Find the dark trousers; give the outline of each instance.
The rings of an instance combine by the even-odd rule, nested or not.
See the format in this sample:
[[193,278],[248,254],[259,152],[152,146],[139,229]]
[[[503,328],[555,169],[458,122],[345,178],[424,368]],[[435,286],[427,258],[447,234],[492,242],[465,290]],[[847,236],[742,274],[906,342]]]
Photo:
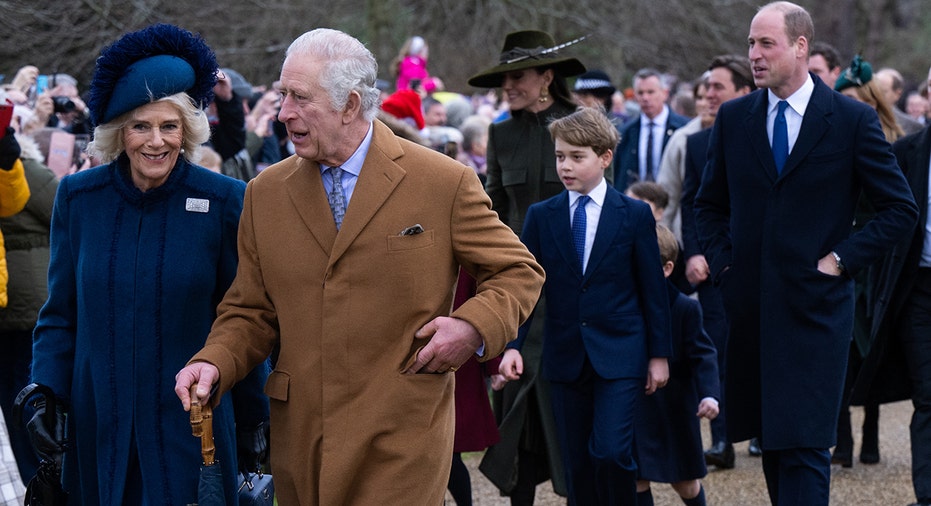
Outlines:
[[30,372],[32,353],[32,331],[9,331],[0,334],[0,343],[3,343],[3,351],[0,355],[0,403],[9,435],[11,446],[18,465],[19,472],[24,482],[28,482],[36,473],[39,462],[33,451],[25,425],[32,413],[32,409],[27,406],[24,410],[24,420],[20,423],[12,418],[12,408],[16,395],[30,382]]
[[830,497],[830,453],[828,449],[797,448],[782,450],[763,450],[762,466],[772,506],[828,506]]
[[931,501],[931,268],[921,268],[916,278],[914,287],[903,308],[900,331],[907,364],[908,372],[913,388],[912,399],[914,410],[910,425],[912,468],[912,480],[916,498],[922,501]]
[[729,329],[722,298],[719,289],[708,280],[697,287],[698,298],[702,309],[703,326],[716,348],[720,384],[722,388],[718,416],[710,422],[710,427],[713,445],[719,442],[727,442],[726,427],[726,401],[724,395],[726,351]]
[[633,432],[634,412],[642,394],[644,382],[643,378],[606,380],[596,374],[590,362],[586,360],[581,377],[572,383],[551,382],[551,399],[567,480],[569,506],[620,505],[636,506],[636,464],[633,458]]

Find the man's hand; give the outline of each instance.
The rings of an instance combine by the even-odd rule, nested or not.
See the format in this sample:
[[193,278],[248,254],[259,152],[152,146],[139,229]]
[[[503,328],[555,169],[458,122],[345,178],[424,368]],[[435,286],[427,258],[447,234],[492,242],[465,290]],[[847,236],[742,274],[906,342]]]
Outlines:
[[705,418],[712,421],[719,413],[719,404],[714,398],[706,397],[701,400],[696,415],[700,418]]
[[190,411],[191,402],[190,391],[192,385],[197,384],[196,394],[201,404],[205,404],[209,401],[212,385],[219,379],[219,371],[214,365],[206,362],[196,362],[187,366],[177,373],[176,380],[175,392],[181,401],[184,411]]
[[419,329],[415,334],[418,339],[431,339],[419,352],[415,361],[404,374],[429,373],[442,373],[454,371],[474,354],[482,344],[482,338],[476,329],[469,323],[464,320],[448,317],[437,317]]
[[818,270],[823,273],[832,276],[839,276],[844,273],[838,268],[837,261],[832,252],[819,259],[817,267]]
[[668,380],[669,374],[668,362],[666,358],[652,358],[649,360],[648,373],[645,389],[646,395],[652,395],[656,390],[665,386]]
[[515,349],[506,349],[502,357],[499,367],[499,374],[503,376],[505,380],[511,381],[520,379],[520,377],[523,372],[523,364],[522,357],[519,351]]
[[708,279],[711,271],[704,255],[698,254],[699,255],[694,255],[687,259],[686,263],[685,274],[687,279],[691,285],[696,286]]

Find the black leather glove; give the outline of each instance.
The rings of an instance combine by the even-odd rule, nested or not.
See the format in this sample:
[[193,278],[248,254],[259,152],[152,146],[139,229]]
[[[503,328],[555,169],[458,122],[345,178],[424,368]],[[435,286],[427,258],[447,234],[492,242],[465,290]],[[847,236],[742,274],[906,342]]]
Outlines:
[[16,160],[20,158],[21,154],[21,149],[15,137],[15,130],[11,127],[7,127],[4,136],[0,141],[0,169],[8,171],[12,169]]
[[262,465],[267,463],[268,457],[268,451],[267,432],[268,426],[267,422],[262,422],[252,427],[243,427],[237,426],[236,434],[237,442],[237,454],[239,466],[239,470],[244,473],[248,472],[255,473]]
[[60,403],[55,403],[55,413],[47,413],[46,398],[38,398],[34,403],[35,413],[27,424],[27,428],[32,446],[40,460],[46,460],[54,462],[59,466],[65,449],[63,445],[65,429],[65,413]]

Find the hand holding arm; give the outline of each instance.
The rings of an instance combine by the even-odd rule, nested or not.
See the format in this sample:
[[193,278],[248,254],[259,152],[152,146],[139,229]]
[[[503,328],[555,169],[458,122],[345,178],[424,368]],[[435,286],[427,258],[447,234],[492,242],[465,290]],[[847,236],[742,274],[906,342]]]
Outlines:
[[503,376],[505,380],[518,380],[523,372],[523,367],[522,356],[518,350],[509,348],[505,350],[499,368],[499,373]]
[[422,339],[430,338],[429,342],[420,350],[414,363],[406,370],[404,374],[429,373],[443,373],[454,370],[476,353],[483,341],[481,336],[472,324],[462,319],[447,317],[437,317],[422,327],[415,333],[415,337]]

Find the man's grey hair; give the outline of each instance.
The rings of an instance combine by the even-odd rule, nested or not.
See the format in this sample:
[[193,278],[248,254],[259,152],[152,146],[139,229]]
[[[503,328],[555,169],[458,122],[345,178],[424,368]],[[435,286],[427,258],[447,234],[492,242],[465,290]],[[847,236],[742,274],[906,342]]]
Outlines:
[[355,91],[361,96],[361,111],[364,118],[369,121],[373,121],[380,107],[380,92],[375,86],[378,69],[377,61],[374,56],[360,41],[349,35],[337,30],[322,28],[304,33],[293,42],[286,51],[286,59],[292,55],[317,57],[325,63],[319,77],[319,83],[329,95],[332,107],[336,110],[341,110],[345,107],[351,91]]
[[670,84],[668,78],[657,70],[652,68],[644,68],[636,72],[632,81],[633,86],[636,87],[637,80],[642,80],[651,77],[656,77],[658,80],[661,88],[665,90],[670,90]]

